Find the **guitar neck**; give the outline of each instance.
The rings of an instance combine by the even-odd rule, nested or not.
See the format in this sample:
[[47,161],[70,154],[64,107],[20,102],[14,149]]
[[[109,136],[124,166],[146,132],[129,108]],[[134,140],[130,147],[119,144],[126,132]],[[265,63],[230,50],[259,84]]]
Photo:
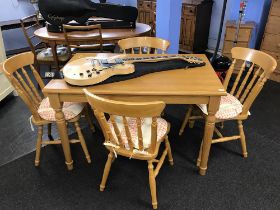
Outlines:
[[122,59],[123,61],[127,63],[142,62],[154,62],[166,60],[181,59],[185,60],[186,59],[182,56],[174,55],[166,55],[162,56],[158,56],[142,57],[136,57],[126,58]]

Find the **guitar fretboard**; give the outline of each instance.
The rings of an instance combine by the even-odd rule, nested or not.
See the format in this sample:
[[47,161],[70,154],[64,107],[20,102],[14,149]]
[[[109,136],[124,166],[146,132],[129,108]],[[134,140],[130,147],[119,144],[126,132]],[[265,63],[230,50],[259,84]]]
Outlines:
[[154,60],[162,60],[177,59],[181,59],[186,60],[190,62],[194,62],[201,63],[204,61],[200,58],[192,56],[188,56],[182,55],[183,56],[173,55],[166,55],[164,56],[158,56],[142,57],[138,57],[124,58],[121,60],[126,61],[137,61]]

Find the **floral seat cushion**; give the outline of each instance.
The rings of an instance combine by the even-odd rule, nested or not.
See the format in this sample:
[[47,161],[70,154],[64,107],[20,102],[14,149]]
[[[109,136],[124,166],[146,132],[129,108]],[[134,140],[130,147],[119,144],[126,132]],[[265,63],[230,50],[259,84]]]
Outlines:
[[[68,102],[64,102],[63,105],[62,110],[64,114],[65,118],[65,120],[69,120],[75,117],[81,113],[84,107],[84,105],[80,103]],[[38,109],[38,112],[41,118],[48,121],[55,121],[55,112],[53,108],[51,106],[49,102],[49,98],[48,97],[43,99]]]
[[[152,118],[142,118],[141,121],[141,125],[143,141],[143,145],[144,149],[150,148],[149,147],[151,143],[151,130]],[[131,135],[132,140],[135,149],[139,149],[138,140],[138,132],[136,118],[134,118],[126,117]],[[168,129],[168,125],[167,121],[161,118],[157,118],[157,141],[161,140],[167,133]],[[118,116],[115,116],[115,120],[121,135],[121,137],[125,143],[125,147],[129,149],[128,141],[127,138],[124,126],[122,117]],[[114,138],[118,143],[118,140],[116,135],[111,121],[109,119],[108,123],[111,130],[114,136]]]
[[[42,50],[37,54],[37,60],[44,61],[54,61],[53,54],[51,48],[47,48]],[[57,56],[59,61],[64,62],[68,60],[69,60],[70,56],[70,52],[69,54],[66,47],[57,47]]]
[[[218,119],[224,120],[227,119],[231,119],[239,115],[242,111],[243,106],[237,98],[236,98],[232,95],[228,93],[227,96],[222,96],[221,98],[219,110],[217,112],[215,116]],[[207,106],[206,104],[199,104],[198,106],[204,114],[208,115]]]

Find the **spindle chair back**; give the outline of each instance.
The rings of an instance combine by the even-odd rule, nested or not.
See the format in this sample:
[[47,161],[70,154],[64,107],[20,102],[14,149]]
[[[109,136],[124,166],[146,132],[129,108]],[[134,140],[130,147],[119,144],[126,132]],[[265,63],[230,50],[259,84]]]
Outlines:
[[[100,190],[103,191],[105,187],[106,182],[111,165],[115,155],[120,155],[131,158],[148,161],[149,176],[153,208],[157,208],[156,190],[155,179],[163,163],[166,156],[168,155],[169,161],[172,166],[173,162],[170,146],[167,135],[169,131],[169,125],[165,120],[166,126],[166,130],[158,129],[160,116],[165,106],[164,102],[157,101],[155,102],[140,102],[142,103],[116,101],[102,98],[95,95],[84,89],[88,101],[94,111],[94,113],[100,125],[105,138],[105,142],[104,144],[109,151],[108,159],[105,167],[102,181],[100,186]],[[162,141],[165,141],[165,149],[159,160],[154,159],[158,156],[159,148]],[[144,121],[148,118],[151,119],[150,127],[145,130],[142,129]],[[150,141],[147,143],[144,139],[146,135],[147,129],[150,131]],[[153,169],[153,163],[157,163],[156,169]],[[165,134],[161,135],[157,132],[162,132]],[[121,126],[125,129],[120,130]],[[108,120],[105,118],[109,115]],[[158,138],[159,134],[162,138]],[[134,126],[132,125],[134,120]]]
[[[239,47],[235,47],[231,50],[233,61],[228,71],[225,79],[223,83],[224,88],[228,91],[228,95],[224,98],[234,98],[235,104],[231,105],[235,106],[237,100],[237,106],[240,107],[240,113],[238,113],[233,117],[216,119],[215,123],[222,123],[220,128],[223,128],[223,121],[236,120],[239,131],[239,135],[232,136],[228,137],[224,137],[216,126],[214,130],[218,138],[212,140],[212,144],[217,143],[235,140],[240,140],[243,156],[245,159],[248,155],[247,151],[245,135],[242,121],[247,119],[250,114],[249,110],[266,82],[269,78],[272,72],[276,69],[277,63],[275,59],[271,56],[263,52],[257,50],[246,48]],[[189,122],[189,126],[193,127],[194,120],[204,118],[208,115],[204,113],[198,116],[194,116],[192,115],[194,107],[190,106],[189,110],[187,112],[179,133],[180,136],[183,132],[187,123]],[[237,74],[233,74],[237,61],[242,61],[243,63]],[[202,152],[202,148],[201,146],[197,162],[199,166]],[[219,111],[223,112],[220,104]],[[226,106],[231,106],[229,102]],[[231,81],[234,83],[231,86]],[[203,106],[199,105],[200,109]],[[223,100],[223,96],[221,102],[221,104]]]
[[160,38],[154,37],[132,37],[134,38],[129,38],[123,39],[118,42],[118,44],[120,48],[123,52],[125,55],[128,51],[128,53],[134,54],[137,52],[140,54],[144,54],[142,53],[149,54],[159,54],[161,50],[162,55],[163,54],[165,54],[170,45],[170,42],[166,40]]
[[[25,37],[28,43],[30,48],[34,55],[36,55],[36,50],[40,47],[42,47],[42,42],[34,35],[34,31],[42,27],[36,14],[34,14],[23,18],[20,20],[22,29]],[[30,26],[30,23],[34,23],[32,24]]]
[[65,39],[68,49],[69,52],[72,53],[71,47],[72,48],[80,50],[98,50],[103,53],[103,42],[101,24],[83,26],[79,26],[69,25],[63,24],[63,30]]
[[[56,144],[61,144],[61,139],[52,139],[51,134],[51,126],[55,121],[46,119],[41,117],[39,113],[40,107],[44,100],[44,106],[47,106],[47,109],[51,108],[46,97],[36,88],[35,82],[37,82],[41,90],[43,89],[45,85],[39,74],[33,65],[34,59],[34,54],[31,52],[27,52],[18,54],[6,60],[3,65],[4,72],[6,76],[9,80],[21,98],[27,106],[31,112],[30,122],[38,126],[38,135],[36,149],[35,166],[39,166],[40,158],[41,145]],[[73,123],[75,126],[78,135],[78,139],[71,139],[69,143],[80,143],[85,154],[87,160],[90,164],[91,159],[83,136],[78,122],[81,116],[84,106],[83,104],[77,104],[80,108],[80,112],[73,114],[73,118],[66,119],[68,123]],[[48,135],[51,141],[46,140],[42,141],[43,133],[43,128],[44,124],[48,126]],[[88,121],[92,130],[94,130],[93,123],[89,120]],[[89,119],[88,114],[85,110],[84,115]],[[48,115],[50,112],[54,113],[54,110],[48,112]]]
[[[223,84],[225,89],[227,89],[230,94],[235,96],[243,105],[242,115],[248,114],[249,109],[260,92],[273,71],[276,69],[277,63],[275,59],[271,56],[261,51],[256,50],[252,49],[239,47],[236,47],[231,50],[233,61],[228,71],[225,79]],[[232,87],[229,87],[229,82],[233,75],[233,71],[238,60],[244,61],[236,76]],[[246,67],[249,68],[246,73]]]
[[34,79],[39,85],[42,90],[45,85],[39,74],[36,70],[33,65],[34,59],[34,54],[30,52],[26,53],[18,54],[7,60],[4,64],[4,70],[5,74],[12,84],[19,95],[30,110],[33,116],[36,120],[40,121],[41,119],[37,111],[41,102],[43,99],[42,95],[36,87],[38,85],[33,83]]

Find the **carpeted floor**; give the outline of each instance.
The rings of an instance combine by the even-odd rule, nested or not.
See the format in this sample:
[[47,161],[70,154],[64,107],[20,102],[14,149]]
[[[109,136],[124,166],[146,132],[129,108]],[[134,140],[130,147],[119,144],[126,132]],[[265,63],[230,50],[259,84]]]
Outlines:
[[[172,125],[169,137],[173,152],[174,166],[170,166],[166,160],[157,178],[157,190],[159,209],[280,209],[280,136],[279,132],[280,102],[280,85],[274,82],[268,82],[261,94],[250,111],[252,115],[245,123],[245,129],[249,156],[246,160],[241,157],[241,149],[238,141],[212,145],[207,175],[203,177],[198,175],[195,163],[203,133],[203,124],[198,121],[193,129],[186,129],[184,135],[179,138],[178,131],[187,107],[175,105],[168,106],[164,116]],[[107,156],[107,152],[102,144],[103,138],[99,129],[93,135],[85,125],[83,130],[92,158],[92,164],[87,164],[79,145],[72,146],[72,150],[75,167],[71,172],[67,171],[64,162],[63,154],[60,146],[47,146],[42,149],[41,158],[41,165],[38,169],[33,166],[35,152],[31,153],[0,167],[0,209],[151,209],[151,201],[149,188],[147,162],[132,160],[119,157],[114,161],[108,180],[107,187],[104,192],[99,192],[99,186]],[[230,134],[237,131],[236,123],[226,123],[223,133]],[[10,137],[6,134],[14,132],[12,127],[7,126],[5,130],[5,139]],[[27,141],[35,141],[34,135]],[[16,140],[20,142],[20,137]]]

